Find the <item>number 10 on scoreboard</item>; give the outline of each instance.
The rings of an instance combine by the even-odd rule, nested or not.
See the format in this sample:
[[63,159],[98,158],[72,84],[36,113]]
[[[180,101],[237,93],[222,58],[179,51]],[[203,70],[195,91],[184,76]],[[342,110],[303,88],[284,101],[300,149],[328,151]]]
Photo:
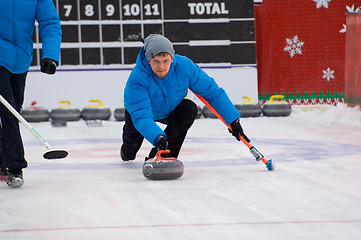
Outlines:
[[[140,6],[137,4],[127,4],[123,6],[124,14],[123,12],[124,16],[139,16],[140,14]],[[159,6],[158,4],[152,4],[154,5],[147,4],[145,5],[144,6],[144,14],[147,16],[156,16],[160,15]],[[85,16],[90,17],[94,16],[95,12],[94,10],[94,6],[92,4],[88,4],[84,6],[83,12]],[[114,15],[115,11],[115,6],[111,4],[107,4],[105,7],[106,15],[110,17]],[[69,18],[74,7],[72,5],[63,5],[64,13],[64,17]]]

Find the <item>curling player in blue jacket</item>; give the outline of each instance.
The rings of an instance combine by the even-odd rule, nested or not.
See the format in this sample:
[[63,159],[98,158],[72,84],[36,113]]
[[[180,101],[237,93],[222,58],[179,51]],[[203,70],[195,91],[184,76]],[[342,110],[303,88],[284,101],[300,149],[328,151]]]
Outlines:
[[[146,160],[154,158],[156,154],[159,150],[171,150],[167,157],[177,158],[187,133],[197,116],[197,105],[192,101],[186,98],[189,89],[200,95],[210,103],[219,113],[228,125],[229,123],[233,131],[232,133],[239,141],[239,135],[243,136],[248,141],[249,141],[244,133],[239,120],[240,114],[232,103],[224,90],[218,86],[214,79],[207,75],[199,66],[194,63],[187,57],[176,54],[170,41],[166,37],[156,34],[151,34],[144,41],[144,45],[137,56],[136,65],[132,71],[126,84],[124,92],[125,116],[125,123],[122,136],[123,142],[120,152],[122,160],[126,161],[135,159],[145,137],[153,146]],[[167,125],[164,131],[155,123],[159,122]]]
[[[26,79],[27,73],[33,58],[33,43],[32,38],[35,22],[35,18],[39,24],[38,27],[40,35],[42,39],[42,47],[41,72],[48,74],[54,74],[58,65],[60,53],[60,48],[62,33],[59,16],[52,0],[0,0],[0,94],[16,111],[20,112],[23,103]],[[24,150],[18,121],[6,107],[0,103],[0,176],[7,176],[7,184],[11,187],[18,187],[22,186],[24,182],[22,169],[27,167],[27,162],[24,157]]]

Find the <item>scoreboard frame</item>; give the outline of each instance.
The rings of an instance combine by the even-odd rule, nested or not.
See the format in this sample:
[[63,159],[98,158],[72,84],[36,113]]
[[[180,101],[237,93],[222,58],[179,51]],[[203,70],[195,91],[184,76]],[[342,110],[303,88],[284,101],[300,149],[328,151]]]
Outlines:
[[[79,68],[100,68],[105,66],[110,67],[128,67],[134,64],[139,51],[143,44],[139,41],[152,33],[162,34],[171,40],[177,53],[188,57],[198,64],[214,66],[243,66],[256,65],[254,17],[254,4],[252,0],[179,0],[175,1],[157,0],[53,0],[54,4],[58,11],[60,17],[63,34],[61,49],[60,63],[63,67],[72,66]],[[40,66],[41,48],[41,39],[36,22],[33,35],[34,49],[32,67]]]

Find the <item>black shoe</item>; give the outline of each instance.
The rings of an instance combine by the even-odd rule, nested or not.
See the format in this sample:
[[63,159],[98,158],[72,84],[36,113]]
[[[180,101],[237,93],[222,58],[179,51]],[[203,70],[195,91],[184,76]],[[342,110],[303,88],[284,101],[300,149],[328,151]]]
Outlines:
[[130,156],[126,150],[125,149],[123,144],[121,147],[121,149],[120,154],[123,161],[125,161],[134,160],[136,156],[134,155]]
[[9,173],[7,183],[8,186],[13,188],[20,187],[24,184],[23,175],[22,169],[19,169],[15,170],[8,171]]

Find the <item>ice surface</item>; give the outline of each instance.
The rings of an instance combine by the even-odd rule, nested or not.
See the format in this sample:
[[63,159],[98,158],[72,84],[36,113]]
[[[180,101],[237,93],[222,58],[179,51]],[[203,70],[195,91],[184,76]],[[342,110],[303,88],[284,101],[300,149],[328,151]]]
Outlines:
[[41,158],[45,148],[22,126],[22,131],[29,167],[24,170],[25,185],[19,189],[9,189],[4,182],[0,182],[0,240],[59,239],[63,240],[136,239],[173,239],[215,239],[272,239],[276,240],[303,239],[361,239],[361,114],[359,110],[340,105],[336,107],[321,106],[313,111],[303,112],[301,108],[294,108],[291,116],[279,118],[273,117],[245,118],[241,120],[246,133],[254,145],[268,159],[272,158],[276,165],[276,171],[269,172],[262,162],[256,162],[245,146],[233,138],[218,119],[198,119],[191,128],[179,157],[184,163],[184,174],[180,179],[167,181],[151,181],[144,178],[141,169],[144,158],[152,147],[145,140],[135,162],[122,162],[119,157],[123,122],[107,121],[100,127],[88,127],[84,121],[68,123],[67,127],[53,128],[50,123],[32,123],[33,127],[54,147],[68,149],[69,155],[66,159],[49,161]]

